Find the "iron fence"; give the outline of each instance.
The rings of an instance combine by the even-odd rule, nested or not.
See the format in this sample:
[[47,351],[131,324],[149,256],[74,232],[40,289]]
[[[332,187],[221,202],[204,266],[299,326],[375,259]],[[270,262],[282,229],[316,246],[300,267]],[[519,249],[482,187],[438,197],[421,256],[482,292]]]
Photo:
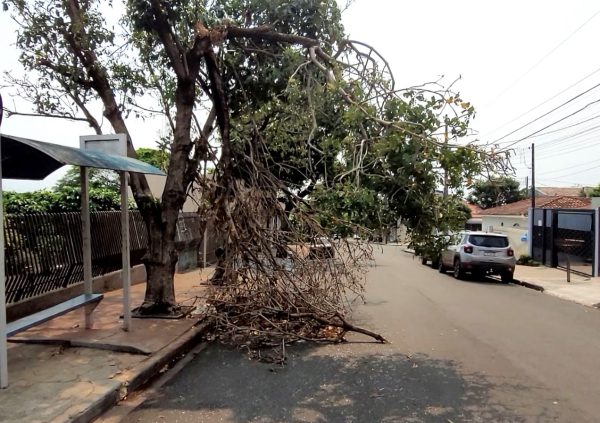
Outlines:
[[[83,280],[83,260],[81,226],[81,217],[79,213],[41,213],[37,214],[6,215],[4,227],[5,234],[6,302],[10,304],[57,290],[66,288]],[[119,211],[108,211],[90,213],[91,228],[92,272],[95,277],[119,270],[122,266],[121,249],[121,217]],[[148,244],[147,230],[139,211],[132,211],[129,215],[130,220],[131,266],[140,265]],[[201,241],[201,221],[196,213],[185,213],[180,216],[177,227],[177,242],[180,247],[197,247]]]

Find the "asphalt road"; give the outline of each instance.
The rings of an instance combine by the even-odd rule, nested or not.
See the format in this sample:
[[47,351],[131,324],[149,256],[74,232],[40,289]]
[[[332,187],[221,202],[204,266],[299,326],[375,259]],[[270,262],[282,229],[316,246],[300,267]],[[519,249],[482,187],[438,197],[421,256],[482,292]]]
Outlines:
[[251,361],[243,354],[216,346],[210,347],[191,362],[156,394],[131,413],[124,421],[133,422],[509,422],[600,422],[600,311],[562,300],[523,287],[486,281],[459,281],[424,266],[397,247],[376,248],[377,266],[372,268],[368,276],[367,303],[358,307],[354,318],[358,323],[382,333],[392,342],[388,345],[373,344],[358,336],[351,336],[352,342],[343,345],[303,346],[289,349],[289,364],[283,368]]

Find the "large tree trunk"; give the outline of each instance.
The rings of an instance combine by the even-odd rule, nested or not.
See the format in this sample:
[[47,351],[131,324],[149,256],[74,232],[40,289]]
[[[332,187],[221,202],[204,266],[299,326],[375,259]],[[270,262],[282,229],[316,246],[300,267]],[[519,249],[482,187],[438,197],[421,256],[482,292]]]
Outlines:
[[175,268],[177,261],[177,253],[173,239],[169,240],[164,236],[166,233],[165,228],[158,227],[152,222],[148,230],[149,238],[148,249],[143,261],[145,265],[147,276],[147,282],[144,302],[139,310],[139,314],[169,314],[175,310],[176,304],[174,285],[174,278]]
[[143,314],[168,314],[176,310],[174,283],[175,268],[178,258],[178,254],[175,244],[178,217],[186,198],[188,188],[195,173],[189,167],[197,164],[194,160],[190,161],[190,154],[193,144],[190,136],[195,94],[195,85],[192,79],[178,79],[178,86],[176,92],[176,100],[177,110],[175,120],[175,129],[166,181],[161,201],[160,212],[151,214],[151,218],[146,220],[149,234],[149,246],[144,261],[147,273],[147,286],[144,302],[139,311]]
[[[182,157],[181,143],[190,142],[189,124],[179,128],[176,134],[162,204],[155,201],[146,179],[143,174],[131,174],[130,184],[138,207],[147,227],[149,244],[147,253],[143,260],[146,266],[147,278],[146,296],[141,311],[155,314],[168,313],[175,307],[174,274],[177,257],[175,246],[176,227],[179,211],[185,199],[187,186],[182,178],[179,178],[179,169],[186,166],[188,157]],[[118,103],[106,69],[100,62],[94,50],[81,41],[89,39],[81,6],[78,0],[69,0],[66,4],[66,11],[72,21],[71,32],[63,35],[76,56],[82,61],[92,82],[92,86],[100,98],[104,106],[104,114],[116,133],[123,133],[127,135],[128,156],[137,157],[132,141],[131,136]],[[193,96],[188,118],[191,122],[191,111],[193,107]],[[180,134],[188,128],[187,139]],[[189,95],[193,95],[193,84]],[[186,122],[178,120],[178,124]],[[179,159],[179,163],[174,164]]]
[[[163,194],[160,203],[154,199],[144,175],[132,174],[130,184],[138,207],[147,227],[149,244],[147,253],[143,259],[147,273],[147,283],[145,299],[139,312],[153,314],[171,313],[176,306],[174,284],[174,274],[178,256],[175,246],[177,221],[187,194],[187,190],[197,174],[199,156],[198,151],[192,156],[191,126],[196,95],[196,79],[199,73],[201,59],[207,54],[212,66],[211,82],[218,92],[212,96],[219,107],[210,114],[204,131],[199,136],[206,145],[209,131],[216,114],[219,121],[223,138],[228,141],[228,127],[226,123],[226,106],[223,88],[214,55],[209,48],[211,41],[209,37],[197,38],[192,48],[183,54],[174,35],[162,4],[158,1],[152,1],[151,7],[154,14],[154,28],[163,44],[177,77],[175,126],[169,166]],[[72,21],[71,30],[63,35],[75,55],[85,67],[92,85],[104,105],[104,114],[116,133],[127,133],[128,156],[136,157],[131,137],[124,119],[106,68],[99,61],[95,51],[87,43],[89,36],[86,28],[84,12],[79,0],[68,0],[65,4],[67,13]],[[223,155],[228,157],[227,145],[223,146]]]

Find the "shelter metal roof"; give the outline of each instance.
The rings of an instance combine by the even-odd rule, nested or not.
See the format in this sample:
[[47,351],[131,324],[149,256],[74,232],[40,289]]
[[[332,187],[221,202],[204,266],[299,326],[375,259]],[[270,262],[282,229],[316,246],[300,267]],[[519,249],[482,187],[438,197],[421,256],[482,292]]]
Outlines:
[[148,174],[165,175],[161,170],[147,163],[132,158],[95,151],[85,150],[13,136],[0,134],[2,161],[2,179],[18,179],[41,180],[59,168],[65,165],[72,165]]

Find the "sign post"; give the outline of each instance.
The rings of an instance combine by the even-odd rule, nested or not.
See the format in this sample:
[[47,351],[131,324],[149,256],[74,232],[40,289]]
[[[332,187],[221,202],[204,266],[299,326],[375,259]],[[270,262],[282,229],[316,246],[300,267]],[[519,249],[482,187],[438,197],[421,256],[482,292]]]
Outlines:
[[[4,235],[4,217],[3,198],[2,183],[1,146],[0,148],[0,224],[3,226],[0,229],[0,388],[6,388],[8,384],[7,342],[6,337],[6,295],[5,262]],[[2,97],[0,94],[0,128],[2,123],[3,111],[3,106]]]

